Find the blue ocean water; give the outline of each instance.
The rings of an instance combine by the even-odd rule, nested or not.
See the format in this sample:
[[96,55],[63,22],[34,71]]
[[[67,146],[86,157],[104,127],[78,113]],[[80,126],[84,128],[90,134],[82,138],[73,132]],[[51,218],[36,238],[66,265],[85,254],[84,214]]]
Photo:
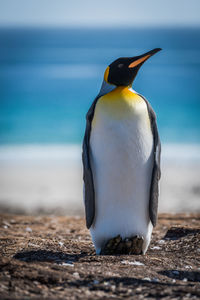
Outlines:
[[121,56],[131,56],[138,55],[157,47],[164,49],[145,63],[136,77],[133,88],[147,98],[151,103],[157,115],[161,140],[166,143],[200,143],[200,28],[187,28],[155,29],[149,28],[135,29],[25,29],[4,28],[0,30],[0,144],[58,144],[80,143],[83,137],[85,125],[85,114],[100,89],[104,71],[109,63]]

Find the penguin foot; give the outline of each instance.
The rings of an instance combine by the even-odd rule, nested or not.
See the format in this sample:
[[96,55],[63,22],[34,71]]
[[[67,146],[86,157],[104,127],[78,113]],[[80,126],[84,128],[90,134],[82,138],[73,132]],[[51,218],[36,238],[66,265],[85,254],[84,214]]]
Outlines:
[[144,240],[143,237],[138,236],[138,235],[133,237],[122,239],[120,235],[117,236],[111,239],[106,243],[105,247],[101,250],[100,254],[102,255],[129,254],[129,255],[134,254],[142,254],[142,248]]

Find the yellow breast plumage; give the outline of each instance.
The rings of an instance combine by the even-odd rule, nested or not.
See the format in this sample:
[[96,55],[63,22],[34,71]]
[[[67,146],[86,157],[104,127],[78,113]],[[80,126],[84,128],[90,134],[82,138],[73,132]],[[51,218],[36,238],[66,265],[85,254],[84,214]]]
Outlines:
[[147,107],[145,101],[138,94],[134,93],[134,91],[129,89],[128,87],[121,86],[114,89],[114,90],[103,96],[99,99],[96,105],[94,117],[93,121],[93,125],[95,125],[98,120],[98,117],[103,114],[109,115],[109,117],[114,119],[117,120],[127,119],[135,117],[144,117],[144,115],[147,120],[149,120],[148,116]]

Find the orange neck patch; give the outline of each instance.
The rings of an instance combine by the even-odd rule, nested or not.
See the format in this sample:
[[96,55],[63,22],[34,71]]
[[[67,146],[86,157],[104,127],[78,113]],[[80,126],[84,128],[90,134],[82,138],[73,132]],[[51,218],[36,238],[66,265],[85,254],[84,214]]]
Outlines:
[[108,78],[110,67],[108,66],[105,71],[104,75],[104,79],[108,84]]

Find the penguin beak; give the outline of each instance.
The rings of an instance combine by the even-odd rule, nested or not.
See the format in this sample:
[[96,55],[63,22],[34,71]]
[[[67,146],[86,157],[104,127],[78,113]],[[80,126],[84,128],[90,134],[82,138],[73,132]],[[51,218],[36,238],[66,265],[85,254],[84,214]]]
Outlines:
[[147,60],[152,56],[161,50],[163,49],[160,48],[156,48],[140,56],[134,57],[133,56],[133,60],[128,66],[128,68],[133,68],[137,66],[140,66]]

